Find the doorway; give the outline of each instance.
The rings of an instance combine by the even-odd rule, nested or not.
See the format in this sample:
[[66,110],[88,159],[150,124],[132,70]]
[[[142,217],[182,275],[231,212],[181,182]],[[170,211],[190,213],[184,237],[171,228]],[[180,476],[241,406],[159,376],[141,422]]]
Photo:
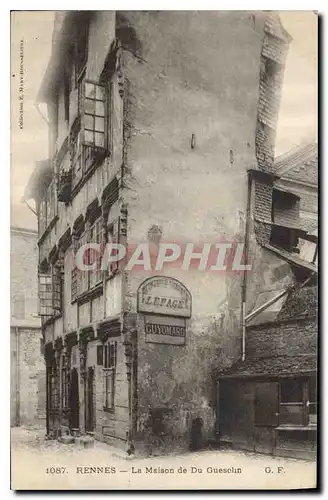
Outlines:
[[79,410],[80,406],[79,399],[79,379],[77,370],[74,367],[71,372],[71,381],[69,397],[70,417],[70,429],[79,429]]
[[94,432],[94,369],[90,366],[87,373],[86,396],[86,404],[85,408],[86,414],[86,432]]
[[279,420],[279,384],[276,382],[260,382],[255,385],[254,404],[255,402],[254,413],[254,451],[256,452],[273,454],[275,445],[275,433],[274,428],[278,426]]

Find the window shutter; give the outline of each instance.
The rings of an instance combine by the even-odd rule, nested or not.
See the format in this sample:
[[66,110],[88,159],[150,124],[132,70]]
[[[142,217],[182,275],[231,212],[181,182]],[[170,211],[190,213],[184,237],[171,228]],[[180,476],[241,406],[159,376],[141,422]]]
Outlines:
[[104,346],[100,345],[98,346],[97,347],[97,365],[99,366],[103,366],[103,352]]
[[45,230],[47,226],[47,204],[46,200],[42,200],[40,203],[38,221],[39,219],[39,236],[41,236]]
[[104,347],[103,358],[104,356],[103,362],[104,368],[108,368],[108,347],[106,344]]
[[[89,272],[84,270],[82,271],[81,269],[81,282],[80,280],[81,286],[81,293],[82,293],[88,290],[89,280]],[[88,231],[85,231],[85,232],[81,238],[81,246],[86,244],[88,241]],[[83,254],[83,262],[85,265],[89,264],[89,255],[87,250]]]
[[52,287],[53,309],[57,311],[61,311],[62,309],[62,302],[63,282],[62,269],[62,265],[57,265],[52,267]]
[[[109,235],[109,242],[118,243],[119,243],[120,237],[119,239],[120,234],[119,227],[119,218],[118,218],[110,225],[108,229]],[[110,272],[113,274],[118,271],[119,267],[119,261],[115,261],[110,264]]]
[[95,282],[96,284],[102,281],[102,273],[101,269],[102,253],[103,249],[102,248],[102,220],[100,219],[96,222],[95,231],[95,237],[96,243],[100,245],[100,250],[101,251],[97,252],[96,258],[97,266],[95,273]]

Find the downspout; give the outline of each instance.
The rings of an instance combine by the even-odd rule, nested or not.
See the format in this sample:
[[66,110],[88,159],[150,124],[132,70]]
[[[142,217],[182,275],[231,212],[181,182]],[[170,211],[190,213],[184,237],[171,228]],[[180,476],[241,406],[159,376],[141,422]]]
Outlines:
[[[242,309],[241,313],[242,335],[241,358],[242,361],[245,361],[246,343],[246,323],[245,319],[246,315],[246,300],[247,278],[247,271],[245,268],[243,272],[242,291]],[[244,254],[248,261],[249,241],[250,220],[251,210],[251,196],[252,180],[251,173],[249,170],[247,173],[248,178],[247,189],[247,199],[246,216],[245,233],[244,250]]]

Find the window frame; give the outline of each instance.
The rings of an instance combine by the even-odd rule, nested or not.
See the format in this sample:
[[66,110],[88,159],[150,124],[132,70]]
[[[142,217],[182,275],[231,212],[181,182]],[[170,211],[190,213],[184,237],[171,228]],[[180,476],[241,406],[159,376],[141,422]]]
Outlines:
[[102,372],[103,386],[103,410],[109,412],[114,412],[115,410],[116,377],[117,365],[117,346],[118,342],[115,340],[107,340],[105,344],[97,346],[97,365],[101,367]]
[[[75,302],[82,295],[87,294],[97,288],[103,281],[103,272],[101,269],[101,265],[102,253],[96,256],[96,259],[99,263],[99,269],[96,270],[82,271],[75,266],[75,262],[73,262],[73,266],[71,270],[71,303]],[[102,217],[100,216],[91,224],[89,224],[81,234],[76,244],[76,248],[73,249],[74,254],[83,245],[90,243],[97,243],[97,241],[93,241],[92,233],[96,230],[96,240],[99,240],[100,246],[101,244],[103,236]],[[85,264],[91,264],[91,256],[88,250],[83,256],[86,260]],[[74,294],[73,291],[73,283],[74,285]]]
[[[304,378],[297,377],[293,378],[288,378],[280,380],[279,389],[279,425],[283,426],[287,426],[289,425],[293,426],[306,427],[310,425],[310,416],[311,412],[310,409],[311,405],[315,405],[318,403],[310,401],[309,384],[310,386],[310,377]],[[296,380],[301,385],[302,399],[301,401],[282,401],[282,384],[287,381],[288,382],[291,380]],[[300,423],[296,423],[292,421],[289,422],[285,420],[282,423],[282,409],[288,409],[286,408],[292,409],[292,408],[296,409],[299,408],[299,413]],[[311,414],[316,416],[316,411]],[[295,415],[295,411],[291,413]]]

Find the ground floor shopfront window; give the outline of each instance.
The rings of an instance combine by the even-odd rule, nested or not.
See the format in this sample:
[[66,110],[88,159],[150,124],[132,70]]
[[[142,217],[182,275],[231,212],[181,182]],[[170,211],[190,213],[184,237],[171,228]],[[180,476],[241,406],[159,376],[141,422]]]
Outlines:
[[303,426],[316,425],[317,404],[316,399],[316,375],[309,378],[297,378],[283,379],[280,383],[279,421],[279,425],[290,425]]

